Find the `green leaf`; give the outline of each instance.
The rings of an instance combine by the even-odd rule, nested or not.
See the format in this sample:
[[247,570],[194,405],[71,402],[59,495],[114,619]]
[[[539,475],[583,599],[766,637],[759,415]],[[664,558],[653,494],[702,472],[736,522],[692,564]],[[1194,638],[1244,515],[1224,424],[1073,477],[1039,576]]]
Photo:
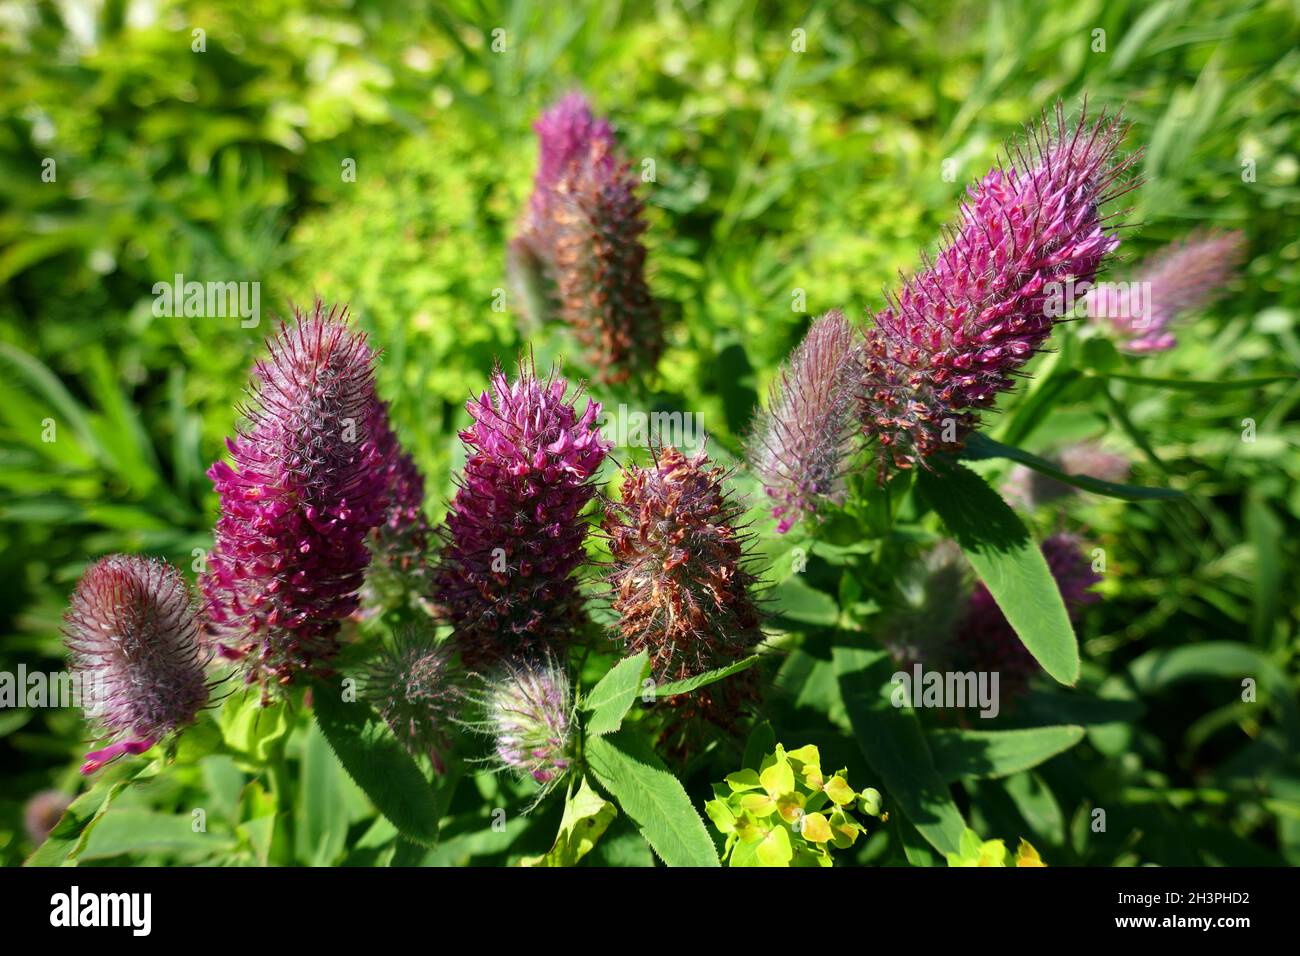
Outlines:
[[295,833],[297,859],[312,866],[329,866],[341,856],[346,846],[349,821],[344,772],[318,725],[308,727],[303,746],[301,778],[298,794],[298,826]]
[[759,660],[759,655],[753,655],[723,667],[708,671],[693,677],[669,683],[655,688],[656,698],[685,694],[721,680],[747,669]]
[[614,798],[626,814],[634,821],[653,850],[668,866],[719,866],[717,852],[703,822],[682,785],[668,770],[646,742],[625,732],[591,738],[587,743],[586,755],[590,769],[598,781]]
[[936,771],[919,722],[911,708],[895,707],[891,699],[893,663],[885,651],[834,647],[833,662],[850,721],[861,750],[872,768],[883,779],[883,786],[891,801],[898,803],[911,821],[930,843],[942,852],[954,849],[965,825],[945,784]]
[[801,575],[796,574],[771,588],[765,595],[770,601],[772,612],[781,620],[819,626],[833,626],[839,618],[839,607],[833,597],[808,585]]
[[769,720],[764,720],[754,725],[746,744],[742,766],[746,768],[755,768],[759,767],[764,756],[772,752],[775,748],[776,742],[774,730]]
[[1257,388],[1266,385],[1281,381],[1296,381],[1296,375],[1272,375],[1225,381],[1200,381],[1181,378],[1162,378],[1116,373],[1099,376],[1109,380],[1126,382],[1138,385],[1207,394]]
[[339,685],[332,681],[318,681],[314,686],[313,701],[317,723],[342,766],[380,811],[409,840],[423,846],[433,846],[438,837],[439,817],[436,807],[436,792],[420,768],[392,734],[386,724],[363,701],[345,702]]
[[287,704],[281,703],[263,707],[254,691],[238,695],[231,695],[223,704],[219,714],[218,723],[227,746],[248,757],[257,764],[265,763],[271,750],[290,730]]
[[117,779],[106,777],[99,780],[92,788],[75,799],[56,824],[45,841],[25,862],[25,866],[53,866],[74,865],[93,830],[106,814],[114,799],[127,787],[138,771],[137,767],[124,778]]
[[943,729],[932,731],[927,738],[938,775],[947,782],[954,782],[964,777],[1004,777],[1033,767],[1076,745],[1086,734],[1082,726],[1064,725],[1012,730],[982,731],[959,729]]
[[1040,550],[1014,512],[982,478],[964,466],[955,463],[937,465],[935,470],[922,470],[918,476],[918,487],[927,502],[941,517],[1027,649],[1049,675],[1062,684],[1072,685],[1078,680],[1080,665],[1077,641],[1058,588]]
[[[1230,682],[1230,694],[1239,700],[1242,690],[1240,678],[1255,679],[1260,698],[1276,706],[1286,733],[1294,745],[1300,746],[1300,710],[1295,699],[1294,687],[1284,671],[1271,659],[1250,646],[1227,641],[1212,641],[1148,651],[1129,665],[1128,676],[1139,698],[1154,694],[1175,684],[1194,679],[1225,679]],[[1112,676],[1107,683],[1119,679]]]
[[1064,483],[1083,490],[1110,497],[1129,501],[1179,498],[1184,497],[1183,493],[1174,489],[1143,487],[1101,480],[1090,476],[1069,474],[1056,467],[1048,461],[1021,449],[1000,443],[977,431],[968,438],[963,457],[970,460],[983,460],[1001,457],[1017,462]]
[[566,802],[558,834],[552,847],[545,855],[525,858],[520,861],[521,866],[565,867],[574,865],[594,847],[618,813],[616,807],[595,792],[584,777],[576,793]]
[[965,823],[945,783],[936,770],[919,722],[911,709],[895,707],[890,699],[894,666],[888,654],[881,650],[834,647],[833,661],[852,728],[861,750],[874,772],[880,777],[889,800],[898,805],[925,839],[941,853],[956,852]]
[[623,659],[616,664],[603,676],[583,702],[583,709],[592,712],[586,726],[587,735],[598,736],[617,731],[641,688],[641,682],[648,666],[648,653],[644,650],[635,656]]
[[158,853],[179,854],[189,857],[213,855],[234,849],[234,841],[227,835],[194,830],[193,817],[189,814],[176,815],[136,809],[115,810],[105,814],[100,822],[89,835],[80,858],[85,860],[104,859],[130,854]]

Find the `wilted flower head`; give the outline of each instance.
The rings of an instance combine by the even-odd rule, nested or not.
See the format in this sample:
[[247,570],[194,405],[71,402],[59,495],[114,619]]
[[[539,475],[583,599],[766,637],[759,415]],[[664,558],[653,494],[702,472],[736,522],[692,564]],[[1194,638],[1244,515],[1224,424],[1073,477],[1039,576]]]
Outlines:
[[543,299],[553,298],[564,321],[572,328],[602,382],[619,382],[654,369],[664,344],[659,310],[644,279],[643,205],[635,192],[636,179],[620,155],[608,122],[594,117],[584,97],[574,92],[545,113],[535,126],[540,140],[539,168],[520,236],[511,245],[509,259],[512,283],[529,313],[537,312]]
[[[1126,456],[1110,452],[1094,441],[1084,441],[1065,446],[1048,459],[1066,474],[1086,476],[1109,482],[1123,482],[1129,475],[1130,461]],[[1077,488],[1023,465],[1017,465],[1011,470],[1002,489],[1007,499],[1029,509],[1076,494]]]
[[[952,651],[954,667],[1000,673],[1000,691],[1012,699],[1022,693],[1031,678],[1042,669],[1023,644],[986,587],[981,582],[970,596],[964,617],[958,626]],[[1078,537],[1061,532],[1045,539],[1040,546],[1071,620],[1075,620],[1083,607],[1098,598],[1091,589],[1101,579],[1092,569]]]
[[[723,489],[723,469],[711,466],[703,448],[689,459],[676,448],[663,448],[651,468],[630,467],[624,470],[621,501],[608,505],[602,526],[608,537],[614,567],[610,575],[613,609],[620,615],[619,632],[631,653],[647,650],[655,680],[676,681],[730,664],[750,654],[763,640],[760,613],[750,594],[755,578],[746,570],[745,539],[735,526],[742,510]],[[725,699],[729,679],[692,693],[697,702]],[[721,723],[736,715],[720,710],[709,715]]]
[[978,422],[977,410],[991,407],[999,393],[1011,388],[1015,374],[1045,341],[1060,315],[1068,281],[1090,281],[1119,240],[1108,228],[1100,206],[1130,188],[1121,178],[1132,160],[1116,160],[1116,150],[1126,128],[1117,117],[1083,118],[1068,127],[1058,104],[1055,121],[1029,130],[1026,143],[1011,146],[1006,159],[974,186],[936,259],[909,281],[867,332],[863,432],[878,442],[882,476],[887,465],[908,469],[937,451],[956,451]]
[[1180,314],[1203,307],[1224,293],[1226,284],[1235,275],[1245,249],[1245,235],[1236,231],[1223,232],[1211,230],[1192,234],[1181,241],[1170,244],[1149,258],[1139,267],[1131,281],[1112,285],[1104,284],[1089,291],[1086,300],[1087,316],[1108,320],[1125,340],[1122,347],[1134,352],[1164,351],[1174,347],[1176,339],[1169,327]]
[[74,591],[64,619],[64,637],[86,701],[86,715],[112,743],[104,749],[88,754],[82,773],[90,773],[122,753],[141,753],[160,740],[190,723],[210,699],[200,649],[197,610],[188,585],[177,570],[164,562],[135,556],[109,555],[88,568]]
[[23,811],[24,828],[29,839],[33,844],[38,845],[43,843],[71,804],[72,798],[65,793],[55,790],[44,790],[33,795],[24,806]]
[[597,422],[601,406],[589,400],[580,416],[564,379],[556,376],[540,381],[532,367],[521,362],[518,376],[512,383],[499,367],[491,376],[491,389],[466,404],[474,423],[459,435],[469,455],[443,530],[444,541],[435,579],[435,599],[455,627],[454,637],[467,661],[478,664],[498,657],[519,658],[537,651],[562,649],[586,619],[574,572],[585,559],[583,544],[587,528],[581,514],[596,493],[591,481],[604,459],[610,444],[601,437]]
[[426,756],[440,773],[444,767],[444,756],[449,745],[450,731],[459,698],[454,682],[450,654],[445,646],[437,644],[425,628],[405,628],[397,634],[391,648],[385,650],[371,666],[364,685],[364,694],[396,736],[413,756]]
[[779,520],[778,533],[784,533],[824,502],[839,503],[843,500],[843,474],[853,446],[853,412],[861,381],[861,337],[839,310],[833,310],[815,321],[781,370],[770,391],[768,410],[760,414],[748,451],[749,462],[764,484],[766,494],[776,501],[772,514]]
[[371,533],[369,543],[372,560],[366,575],[367,602],[385,607],[408,604],[421,598],[427,590],[427,560],[431,530],[423,508],[425,494],[424,479],[410,454],[403,448],[390,423],[387,403],[377,402],[372,427],[372,433],[381,463],[385,489],[385,509],[382,521]]
[[495,756],[500,766],[543,786],[539,799],[564,778],[572,764],[572,704],[569,680],[563,666],[549,659],[506,664],[489,680],[483,700],[486,722],[481,728],[493,738]]
[[354,612],[369,559],[366,538],[384,516],[386,474],[372,431],[377,407],[374,385],[374,356],[363,334],[348,328],[345,311],[327,310],[318,300],[311,315],[300,314],[267,343],[270,355],[255,365],[246,423],[228,444],[232,461],[218,461],[208,472],[222,501],[215,545],[202,581],[211,636],[226,657],[242,660],[248,682],[262,682],[265,695],[272,686],[290,683],[299,673],[322,670],[336,652],[339,622]]

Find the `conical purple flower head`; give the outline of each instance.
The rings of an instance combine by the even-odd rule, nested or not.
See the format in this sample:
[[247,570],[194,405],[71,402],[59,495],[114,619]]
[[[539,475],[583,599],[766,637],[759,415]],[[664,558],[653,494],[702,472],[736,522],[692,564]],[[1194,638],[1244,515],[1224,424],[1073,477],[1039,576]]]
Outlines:
[[1144,262],[1130,282],[1111,285],[1105,284],[1089,291],[1086,301],[1087,313],[1092,318],[1108,319],[1124,339],[1123,348],[1134,352],[1158,352],[1173,348],[1177,341],[1169,327],[1180,314],[1205,306],[1223,294],[1227,283],[1235,275],[1245,249],[1244,235],[1239,232],[1206,231],[1194,233],[1183,240],[1167,246]]
[[87,718],[96,723],[111,745],[89,754],[81,772],[90,773],[122,753],[139,753],[193,721],[210,697],[200,648],[197,609],[188,586],[181,574],[167,563],[135,556],[114,555],[103,558],[87,569],[72,596],[64,620],[64,636],[74,671],[80,679]]
[[909,281],[867,334],[863,429],[878,442],[882,474],[888,465],[908,469],[937,451],[957,451],[978,421],[977,410],[991,407],[999,393],[1012,388],[1015,374],[1044,343],[1062,312],[1061,303],[1069,294],[1070,282],[1092,281],[1105,256],[1119,244],[1100,207],[1130,187],[1121,178],[1133,159],[1116,160],[1116,150],[1126,128],[1118,118],[1102,116],[1090,124],[1083,117],[1068,127],[1058,105],[1055,121],[1029,130],[1026,143],[1011,147],[1006,160],[970,189],[958,222],[935,260]]
[[600,147],[606,174],[613,171],[613,159],[617,145],[611,126],[606,119],[595,117],[584,94],[575,91],[568,94],[541,115],[534,125],[539,141],[539,158],[530,205],[534,227],[545,221],[548,204],[555,188],[578,167],[587,161],[594,145]]
[[272,686],[288,684],[300,673],[323,670],[336,652],[340,621],[358,609],[358,592],[370,559],[366,538],[385,516],[385,465],[371,433],[378,407],[374,386],[374,355],[362,334],[347,327],[346,313],[317,304],[310,315],[299,314],[268,343],[269,357],[256,363],[246,424],[228,445],[232,460],[216,462],[208,472],[222,501],[215,544],[203,582],[210,636],[225,656],[243,661],[247,682],[261,682],[266,696]]
[[571,698],[569,681],[563,668],[552,661],[511,665],[497,675],[489,685],[486,701],[487,727],[493,737],[496,757],[502,766],[543,786],[543,795],[558,783],[570,769],[572,762]]
[[776,502],[771,514],[779,520],[778,533],[784,533],[823,503],[841,503],[844,492],[844,471],[853,446],[853,414],[861,380],[862,337],[837,309],[817,319],[781,370],[771,389],[767,411],[761,414],[748,448],[750,464],[763,482],[766,494]]
[[552,312],[551,303],[587,350],[587,358],[603,382],[620,382],[654,368],[664,345],[659,311],[643,275],[645,262],[643,204],[636,194],[636,180],[619,151],[608,122],[594,117],[584,96],[574,92],[546,112],[535,126],[540,140],[539,166],[529,207],[520,235],[511,243],[508,260],[513,285],[533,322]]
[[467,661],[482,664],[499,657],[518,659],[535,651],[561,650],[586,619],[574,572],[585,559],[583,543],[588,528],[581,516],[596,492],[591,482],[610,446],[598,432],[600,405],[589,400],[580,416],[563,377],[538,380],[535,370],[521,362],[518,377],[512,383],[499,367],[491,376],[491,390],[466,404],[474,424],[460,435],[469,455],[444,528],[444,542],[435,580],[435,598],[455,627],[454,637]]

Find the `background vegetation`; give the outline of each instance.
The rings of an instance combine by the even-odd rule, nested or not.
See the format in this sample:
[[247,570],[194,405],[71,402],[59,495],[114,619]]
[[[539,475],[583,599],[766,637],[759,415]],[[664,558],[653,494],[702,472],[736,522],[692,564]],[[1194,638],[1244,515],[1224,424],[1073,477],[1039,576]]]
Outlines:
[[[430,516],[439,518],[451,491],[466,397],[525,344],[581,376],[575,351],[551,330],[530,336],[492,302],[505,283],[503,251],[528,192],[537,148],[529,125],[548,102],[579,86],[612,118],[630,157],[655,161],[649,185],[651,285],[671,317],[670,346],[648,396],[601,389],[603,403],[699,412],[717,458],[731,460],[775,369],[815,315],[837,305],[859,318],[881,307],[881,288],[933,246],[964,185],[987,169],[1003,140],[1058,99],[1126,109],[1145,184],[1134,196],[1123,256],[1131,261],[1203,224],[1245,231],[1249,257],[1229,296],[1182,327],[1179,347],[1158,357],[1123,358],[1082,323],[1061,328],[1028,385],[1006,400],[990,434],[1040,454],[1076,438],[1099,437],[1134,460],[1133,483],[1186,491],[1182,501],[1127,502],[1088,496],[1031,517],[1040,535],[1065,524],[1108,553],[1103,596],[1078,625],[1085,673],[1077,694],[1041,688],[1004,726],[1070,723],[1087,727],[1080,744],[1025,773],[953,780],[953,797],[982,835],[1029,838],[1049,863],[1300,863],[1300,722],[1295,703],[1300,512],[1300,335],[1300,24],[1288,0],[1054,0],[1042,3],[474,2],[121,2],[4,4],[0,41],[0,670],[60,668],[59,615],[86,563],[107,551],[145,551],[190,567],[194,549],[208,547],[217,504],[204,471],[223,451],[249,367],[271,323],[154,317],[152,284],[173,278],[259,281],[267,314],[319,296],[345,303],[385,352],[379,386],[428,480]],[[558,804],[491,829],[491,810],[516,798],[514,783],[480,773],[446,807],[441,844],[425,854],[391,838],[300,712],[288,718],[289,756],[312,781],[295,810],[309,835],[272,852],[251,823],[264,796],[254,772],[227,756],[206,758],[122,794],[82,860],[362,863],[403,852],[430,863],[505,862],[547,849],[558,827]],[[859,752],[837,696],[825,693],[832,635],[852,626],[870,646],[872,616],[895,600],[892,570],[908,545],[905,532],[858,546],[817,541],[800,580],[778,571],[773,641],[786,652],[765,716],[788,747],[812,741],[856,786],[881,785]],[[27,797],[50,786],[76,793],[84,725],[74,711],[0,711],[0,859],[14,864],[32,852],[20,819]],[[621,818],[589,861],[650,864],[649,852]],[[722,744],[681,772],[693,796],[741,764]],[[790,549],[755,508],[758,551],[780,569]],[[894,861],[901,836],[884,831],[854,849],[859,861]],[[199,804],[220,841],[195,839],[186,808]],[[1115,373],[1174,380],[1178,388],[1123,381]],[[1241,701],[1241,678],[1258,681],[1259,703]],[[1108,809],[1106,832],[1091,830],[1094,807]],[[1273,378],[1245,388],[1188,385]],[[806,53],[791,51],[793,29],[806,30]],[[46,158],[56,161],[57,181],[41,181]],[[492,30],[504,29],[505,52],[492,52]],[[978,465],[999,480],[1005,461]],[[41,440],[50,417],[59,439]]]

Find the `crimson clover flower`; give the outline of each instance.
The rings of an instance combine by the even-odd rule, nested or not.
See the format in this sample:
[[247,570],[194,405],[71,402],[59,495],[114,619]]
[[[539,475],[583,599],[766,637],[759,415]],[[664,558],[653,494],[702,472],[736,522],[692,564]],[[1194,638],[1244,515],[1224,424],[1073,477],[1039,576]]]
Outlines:
[[531,366],[520,362],[518,377],[511,381],[499,367],[492,373],[490,390],[466,403],[474,424],[459,434],[468,456],[442,532],[443,544],[434,577],[434,600],[450,619],[463,658],[472,665],[502,658],[518,660],[542,651],[562,652],[587,619],[575,572],[585,560],[583,544],[587,529],[582,513],[596,493],[592,481],[610,446],[598,429],[599,404],[589,400],[580,415],[574,407],[581,393],[570,395],[567,380],[554,375],[542,381]]
[[328,309],[319,300],[310,314],[299,313],[268,342],[269,356],[256,362],[244,426],[227,443],[232,458],[215,463],[209,472],[222,504],[215,544],[202,579],[209,636],[224,656],[242,662],[247,683],[261,682],[265,701],[273,687],[289,684],[301,673],[323,673],[337,651],[340,622],[358,609],[360,588],[370,559],[366,537],[384,518],[386,483],[383,458],[372,433],[378,406],[374,384],[374,355],[363,334],[348,327],[346,310]]
[[188,585],[178,570],[165,562],[136,556],[110,555],[89,566],[74,591],[64,619],[63,633],[75,674],[79,677],[86,715],[110,742],[106,748],[89,753],[81,772],[89,774],[123,753],[138,754],[192,722],[210,698],[204,671],[205,660],[200,647],[197,608]]
[[1101,207],[1133,186],[1124,176],[1134,158],[1118,159],[1117,150],[1126,127],[1118,116],[1102,115],[1090,123],[1085,116],[1068,125],[1058,104],[1055,120],[1029,129],[1024,142],[1011,145],[1004,160],[971,187],[937,257],[903,285],[867,332],[862,421],[865,436],[876,441],[882,477],[889,465],[909,469],[938,451],[959,451],[966,434],[978,424],[978,410],[990,408],[999,394],[1011,388],[1020,369],[1044,343],[1063,314],[1074,285],[1091,281],[1118,241]]
[[620,153],[608,121],[595,117],[584,96],[573,92],[546,111],[534,126],[540,141],[539,163],[532,194],[519,236],[511,244],[508,260],[514,286],[527,312],[550,311],[540,304],[552,299],[560,316],[571,327],[602,383],[617,383],[653,370],[663,349],[663,332],[659,309],[645,281],[644,206],[636,194],[636,179]]
[[[609,576],[613,609],[619,616],[619,630],[630,654],[647,650],[654,679],[665,683],[680,680],[731,664],[753,652],[763,640],[761,612],[750,594],[756,579],[746,568],[746,537],[736,526],[742,510],[723,488],[724,469],[712,466],[703,448],[690,458],[673,447],[659,449],[654,464],[646,469],[632,464],[623,471],[621,501],[609,503],[602,527],[608,538],[613,567]],[[746,692],[752,691],[753,669],[693,692],[689,704],[718,724],[728,725]]]

